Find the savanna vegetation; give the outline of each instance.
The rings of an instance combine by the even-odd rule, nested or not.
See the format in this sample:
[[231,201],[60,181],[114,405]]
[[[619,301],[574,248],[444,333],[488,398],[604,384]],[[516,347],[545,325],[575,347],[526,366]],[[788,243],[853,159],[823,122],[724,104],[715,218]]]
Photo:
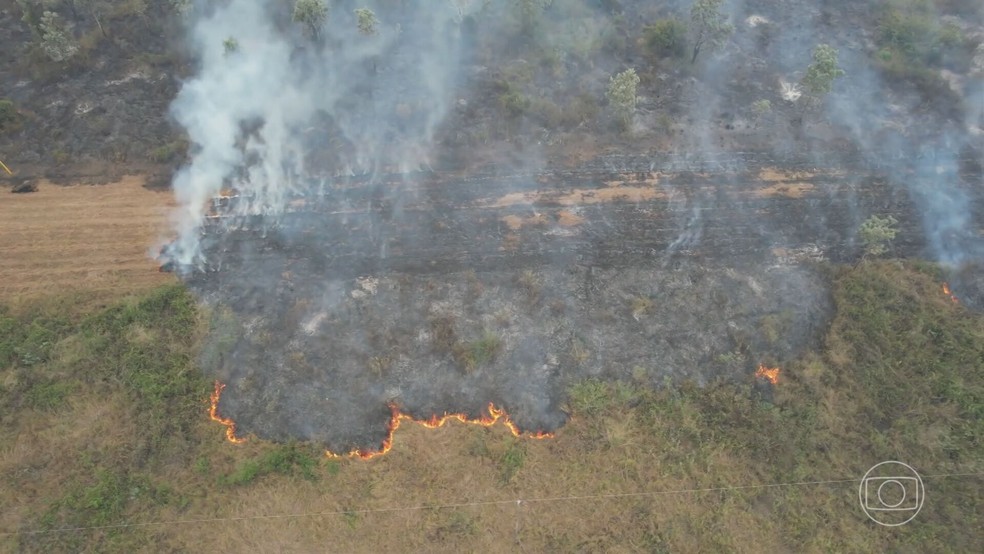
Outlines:
[[[407,423],[398,430],[392,452],[370,461],[326,458],[316,444],[227,443],[223,427],[207,419],[210,384],[196,366],[208,320],[184,288],[172,284],[107,305],[79,294],[6,305],[0,313],[0,545],[3,551],[95,552],[264,550],[399,551],[624,551],[665,552],[720,551],[877,551],[970,552],[980,544],[984,498],[981,462],[984,458],[984,320],[942,295],[939,269],[918,262],[868,261],[853,267],[830,267],[837,308],[822,349],[782,368],[777,386],[758,381],[670,384],[655,391],[631,383],[582,382],[570,389],[570,422],[551,440],[516,439],[504,429],[451,424],[435,431]],[[928,496],[919,517],[901,528],[885,528],[868,521],[858,506],[858,481],[871,464],[897,458],[920,470]],[[477,364],[496,351],[494,336],[460,346]]]

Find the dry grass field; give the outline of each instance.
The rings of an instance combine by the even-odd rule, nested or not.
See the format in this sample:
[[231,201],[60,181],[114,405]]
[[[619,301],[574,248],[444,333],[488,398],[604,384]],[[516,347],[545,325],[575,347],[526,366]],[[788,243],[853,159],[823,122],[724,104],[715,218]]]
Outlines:
[[0,195],[0,299],[30,298],[68,289],[79,289],[108,297],[146,289],[171,281],[171,276],[159,273],[149,255],[152,245],[163,240],[168,234],[168,215],[173,205],[173,195],[169,192],[153,191],[143,187],[143,178],[127,177],[118,182],[104,185],[59,186],[42,180],[36,193]]

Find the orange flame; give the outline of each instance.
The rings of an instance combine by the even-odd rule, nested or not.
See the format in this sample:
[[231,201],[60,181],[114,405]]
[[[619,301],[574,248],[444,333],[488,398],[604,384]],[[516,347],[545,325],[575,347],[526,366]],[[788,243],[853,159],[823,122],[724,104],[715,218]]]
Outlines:
[[942,285],[942,290],[945,295],[948,296],[953,303],[959,303],[958,299],[952,292],[948,284],[944,282]]
[[[414,419],[411,415],[401,412],[396,404],[390,403],[391,414],[387,434],[378,450],[356,449],[349,452],[343,456],[366,460],[385,454],[391,450],[395,433],[403,421],[410,421],[431,429],[442,427],[447,421],[454,420],[466,424],[480,425],[486,427],[490,427],[501,421],[512,434],[517,437],[524,436],[528,438],[539,439],[552,438],[555,434],[543,431],[524,433],[511,419],[504,409],[497,408],[492,402],[488,406],[488,415],[484,414],[477,418],[469,418],[466,414],[458,413],[446,413],[440,416],[436,414],[425,420]],[[333,458],[341,458],[343,455],[326,450],[326,456]]]
[[773,385],[778,384],[780,371],[780,368],[767,368],[764,364],[760,364],[755,373],[755,377],[765,379]]
[[235,422],[229,418],[224,418],[218,415],[218,405],[221,394],[226,385],[216,381],[214,390],[210,396],[210,404],[209,415],[212,420],[218,422],[226,427],[226,436],[229,441],[233,443],[243,443],[247,439],[237,437],[235,433],[236,429]]

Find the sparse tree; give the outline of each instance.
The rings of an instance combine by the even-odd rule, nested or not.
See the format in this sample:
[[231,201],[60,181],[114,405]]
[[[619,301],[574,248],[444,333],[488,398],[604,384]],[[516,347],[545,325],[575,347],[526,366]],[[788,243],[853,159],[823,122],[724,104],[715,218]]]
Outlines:
[[553,3],[553,0],[514,0],[514,3],[520,23],[520,30],[523,35],[532,36],[539,24],[542,12]]
[[359,8],[354,11],[357,19],[357,25],[359,32],[365,35],[375,35],[377,31],[378,20],[373,10],[366,8]]
[[39,24],[39,31],[41,42],[41,46],[46,55],[53,61],[58,62],[64,61],[71,58],[78,50],[78,46],[59,22],[57,14],[50,11],[45,11],[42,15]]
[[819,44],[813,52],[813,62],[807,69],[806,74],[802,80],[802,84],[809,93],[818,96],[829,93],[832,89],[832,85],[834,80],[846,74],[838,65],[838,51],[827,44]]
[[225,55],[231,55],[239,50],[239,44],[237,39],[230,36],[223,41],[223,46]]
[[309,35],[314,39],[318,39],[320,36],[321,29],[328,16],[328,8],[323,0],[296,0],[292,18],[296,22],[304,26]]
[[762,117],[771,112],[772,108],[771,103],[768,99],[760,99],[752,103],[751,108],[753,114],[757,117]]
[[695,0],[691,10],[691,32],[693,36],[693,46],[691,63],[695,63],[702,49],[712,51],[721,47],[734,30],[733,26],[728,22],[726,17],[720,10],[723,0]]
[[864,246],[864,252],[865,256],[880,256],[887,252],[888,245],[895,237],[898,231],[895,226],[898,222],[894,217],[888,216],[883,218],[876,215],[873,215],[863,222],[859,229],[859,234],[861,241]]
[[607,91],[606,96],[622,128],[628,128],[630,124],[635,111],[637,99],[637,87],[641,80],[632,67],[611,77]]

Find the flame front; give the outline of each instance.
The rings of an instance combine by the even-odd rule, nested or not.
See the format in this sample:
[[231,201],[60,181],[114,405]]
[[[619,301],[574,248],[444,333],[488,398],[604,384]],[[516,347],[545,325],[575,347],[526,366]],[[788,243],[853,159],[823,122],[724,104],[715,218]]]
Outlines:
[[236,429],[235,422],[229,418],[224,418],[218,415],[218,405],[221,394],[226,385],[215,380],[215,387],[210,397],[210,404],[209,415],[212,420],[218,422],[226,427],[226,436],[229,441],[233,443],[241,443],[245,442],[245,438],[238,438],[235,433]]
[[959,301],[950,288],[948,284],[944,282],[942,285],[942,290],[944,295],[948,296],[953,303],[959,303]]
[[[492,402],[488,406],[488,415],[484,414],[477,418],[469,418],[466,414],[458,413],[446,413],[442,416],[434,415],[427,419],[421,420],[415,419],[411,415],[401,412],[396,404],[390,403],[391,416],[387,429],[387,434],[378,450],[354,449],[343,456],[367,460],[385,454],[392,449],[394,434],[403,421],[407,421],[417,423],[429,429],[435,429],[443,426],[447,421],[454,420],[466,424],[471,424],[490,427],[501,421],[506,428],[516,437],[524,436],[528,438],[539,439],[553,438],[553,433],[542,431],[524,433],[511,419],[504,409],[497,408]],[[344,455],[326,451],[326,456],[333,458],[340,458]]]
[[778,384],[780,371],[780,368],[767,368],[764,364],[760,364],[755,373],[755,377],[765,379],[773,385]]
[[[553,433],[542,431],[524,433],[511,419],[504,409],[497,408],[492,402],[488,406],[488,414],[473,419],[462,413],[446,413],[441,416],[434,415],[424,420],[415,419],[408,414],[403,413],[395,403],[389,403],[391,415],[387,428],[387,433],[378,450],[356,449],[349,452],[344,456],[367,460],[385,454],[391,450],[395,433],[403,421],[415,422],[429,429],[437,429],[452,419],[463,423],[490,427],[501,421],[506,428],[516,437],[524,436],[529,438],[538,439],[553,438]],[[221,394],[226,385],[215,380],[215,387],[210,397],[209,415],[211,419],[225,426],[227,439],[234,443],[243,443],[247,439],[236,437],[236,423],[230,418],[224,418],[218,415],[218,406]],[[339,458],[343,456],[326,450],[326,455],[331,458]]]

